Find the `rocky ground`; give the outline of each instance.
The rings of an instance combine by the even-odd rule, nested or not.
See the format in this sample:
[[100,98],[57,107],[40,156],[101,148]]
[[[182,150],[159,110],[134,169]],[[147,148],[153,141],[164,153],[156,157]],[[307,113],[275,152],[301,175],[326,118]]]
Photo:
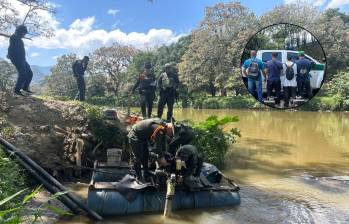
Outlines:
[[[0,133],[11,143],[23,151],[30,157],[55,176],[59,178],[70,176],[72,172],[71,168],[80,162],[82,165],[92,164],[95,151],[107,147],[118,147],[111,143],[108,145],[103,146],[104,142],[96,138],[92,132],[89,119],[88,114],[82,105],[77,103],[43,99],[31,96],[15,96],[10,93],[0,91]],[[118,124],[112,128],[122,129],[122,125]],[[81,151],[81,163],[80,156],[77,156],[77,151]],[[126,130],[119,130],[122,133]],[[104,126],[108,127],[109,124]]]

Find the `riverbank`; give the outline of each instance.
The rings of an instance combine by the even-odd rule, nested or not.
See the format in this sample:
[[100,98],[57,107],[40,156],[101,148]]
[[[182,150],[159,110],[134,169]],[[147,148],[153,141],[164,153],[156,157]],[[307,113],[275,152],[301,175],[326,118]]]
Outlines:
[[[273,109],[260,103],[250,95],[244,95],[240,96],[230,96],[224,97],[218,96],[214,97],[210,96],[200,96],[186,101],[185,103],[181,100],[174,105],[175,108],[183,108],[206,109],[240,109],[263,110],[271,110]],[[301,106],[295,109],[302,111],[349,111],[349,105],[343,98],[336,96],[316,96]],[[117,99],[111,96],[109,97],[94,97],[87,99],[87,103],[98,106],[109,107],[127,107],[127,103],[125,99]],[[139,104],[137,98],[130,101],[132,107],[139,107]],[[157,106],[156,102],[155,100],[154,107]]]

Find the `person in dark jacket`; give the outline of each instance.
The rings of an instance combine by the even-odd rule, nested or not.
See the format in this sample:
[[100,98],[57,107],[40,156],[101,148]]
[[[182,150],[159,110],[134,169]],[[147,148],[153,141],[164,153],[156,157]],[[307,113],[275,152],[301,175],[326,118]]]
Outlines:
[[18,76],[14,90],[14,94],[25,96],[21,92],[21,90],[31,94],[33,93],[29,88],[33,77],[33,73],[29,65],[26,60],[26,56],[23,39],[28,32],[27,27],[23,25],[19,25],[16,29],[14,34],[10,38],[10,42],[8,50],[8,54],[7,56],[15,67],[18,73]]
[[199,153],[195,146],[191,145],[182,145],[178,150],[175,157],[176,159],[176,165],[180,160],[181,162],[181,169],[180,174],[182,175],[183,179],[183,183],[188,187],[192,189],[197,189],[203,187],[200,181],[200,175],[203,164],[203,160],[201,155]]
[[171,121],[171,120],[173,116],[173,106],[175,102],[177,91],[177,89],[179,85],[179,81],[178,76],[175,71],[173,67],[170,63],[166,63],[164,67],[165,72],[161,74],[158,80],[158,85],[160,89],[160,97],[158,105],[158,112],[157,114],[159,118],[161,118],[163,114],[163,110],[166,104],[167,104],[167,121]]
[[85,71],[86,71],[89,60],[89,57],[87,56],[83,56],[85,57],[81,60],[76,60],[74,63],[72,67],[74,76],[75,77],[77,82],[78,92],[76,95],[75,100],[84,101],[85,99],[86,86],[84,76]]
[[276,107],[280,106],[281,92],[281,78],[280,80],[281,73],[283,69],[283,65],[278,59],[278,53],[273,51],[272,56],[272,60],[271,60],[266,63],[267,73],[267,98],[271,97],[273,89],[274,91],[275,89],[275,97],[276,95],[275,101],[275,105]]
[[142,115],[145,118],[151,118],[153,105],[153,102],[155,98],[156,83],[156,79],[154,74],[152,70],[152,66],[151,63],[147,62],[144,66],[144,70],[139,76],[135,85],[132,90],[133,93],[137,88],[138,88],[140,96],[140,100]]
[[[151,145],[155,145],[153,152],[157,154],[159,158],[160,163],[165,163],[164,154],[166,151],[167,143],[173,136],[173,127],[172,123],[167,123],[159,118],[152,118],[143,120],[134,125],[128,135],[130,146],[135,158],[133,164],[137,179],[147,181],[149,181],[150,174],[149,169],[149,148]],[[143,167],[143,176],[142,173],[142,165]]]
[[190,126],[183,124],[178,124],[174,125],[174,136],[172,140],[169,144],[169,147],[168,152],[172,154],[174,156],[179,148],[180,146],[190,144],[193,139],[194,139],[195,135],[193,130]]
[[303,97],[301,98],[306,98],[310,99],[312,96],[312,91],[310,83],[310,75],[309,73],[312,67],[315,63],[306,58],[304,52],[301,51],[299,54],[299,60],[296,61],[297,69],[297,80],[298,96]]

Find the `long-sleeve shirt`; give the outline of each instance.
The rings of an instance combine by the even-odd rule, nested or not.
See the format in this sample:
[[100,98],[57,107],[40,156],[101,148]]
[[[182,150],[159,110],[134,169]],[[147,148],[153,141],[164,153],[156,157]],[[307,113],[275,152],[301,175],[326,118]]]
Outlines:
[[87,64],[85,63],[81,60],[76,60],[73,65],[72,68],[73,68],[73,72],[75,76],[83,76],[85,71],[86,71],[87,67]]
[[154,74],[152,73],[148,74],[150,75],[146,75],[140,74],[138,78],[136,83],[132,89],[132,91],[134,91],[138,88],[140,93],[150,93],[155,92],[156,86],[156,79]]
[[9,59],[14,62],[22,62],[26,60],[25,55],[25,50],[23,40],[18,35],[14,34],[10,37],[9,43],[8,54]]

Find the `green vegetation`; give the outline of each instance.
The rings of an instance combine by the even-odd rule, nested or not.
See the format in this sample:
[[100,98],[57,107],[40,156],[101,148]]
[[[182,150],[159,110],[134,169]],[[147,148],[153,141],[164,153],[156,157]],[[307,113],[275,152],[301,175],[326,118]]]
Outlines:
[[[240,69],[241,65],[241,54],[246,57],[247,52],[243,52],[243,48],[253,34],[262,28],[271,24],[282,22],[287,22],[304,27],[314,34],[324,48],[327,58],[327,75],[324,86],[327,90],[321,92],[321,99],[314,99],[311,105],[302,107],[302,109],[325,108],[339,110],[348,110],[348,94],[345,89],[348,85],[349,49],[349,16],[338,9],[327,9],[323,11],[303,1],[287,4],[282,4],[261,15],[257,16],[248,8],[237,2],[221,3],[206,8],[204,17],[197,27],[187,36],[180,38],[177,42],[170,45],[141,51],[131,46],[127,46],[117,43],[97,49],[90,53],[90,61],[86,77],[87,102],[98,106],[127,106],[129,92],[143,68],[144,62],[149,61],[153,63],[155,75],[159,77],[165,63],[171,62],[176,65],[181,82],[179,90],[179,103],[180,107],[217,108],[260,108],[252,103],[241,79]],[[71,67],[77,56],[69,53],[58,58],[57,63],[51,70],[51,75],[46,78],[40,88],[42,94],[68,99],[73,99],[77,91]],[[322,56],[316,41],[312,41],[311,47],[296,27],[286,30],[275,31],[272,35],[276,42],[270,42],[262,32],[255,40],[249,43],[248,47],[257,49],[263,46],[273,48],[280,48],[290,46],[310,52],[321,62]],[[15,67],[4,61],[0,61],[0,89],[8,89],[12,87],[11,76]],[[137,106],[139,97],[136,93],[132,95],[131,105]],[[340,101],[337,106],[335,102],[330,102],[329,98]],[[224,97],[233,97],[230,101]]]
[[227,152],[229,148],[229,145],[235,142],[237,136],[241,137],[239,128],[232,128],[227,132],[224,131],[224,127],[229,124],[236,122],[239,120],[237,116],[232,117],[228,116],[220,119],[216,116],[212,116],[208,118],[207,117],[206,121],[196,124],[193,127],[195,134],[195,139],[193,143],[198,149],[204,157],[204,161],[212,163],[221,168],[224,164],[224,159]]
[[53,195],[47,200],[43,202],[38,206],[33,208],[26,205],[31,202],[30,201],[34,199],[41,190],[41,186],[30,192],[28,189],[23,189],[1,200],[0,201],[0,223],[9,224],[31,223],[35,223],[39,221],[46,211],[50,211],[56,214],[61,215],[70,215],[70,213],[62,209],[57,207],[50,204],[49,200],[55,199],[61,195],[65,194],[67,192],[59,192]]
[[85,103],[81,103],[82,107],[84,108],[88,115],[88,125],[91,130],[94,137],[106,147],[113,147],[117,146],[121,147],[124,144],[125,134],[123,131],[124,130],[119,122],[115,122],[106,120],[104,118],[103,110],[99,107]]
[[[1,201],[8,197],[25,188],[26,187],[25,180],[26,180],[24,172],[19,165],[12,160],[13,159],[8,158],[0,147],[0,201]],[[13,207],[13,203],[15,203],[18,201],[12,201],[8,203],[7,202],[6,206],[0,206],[1,209],[6,209],[12,207]]]

